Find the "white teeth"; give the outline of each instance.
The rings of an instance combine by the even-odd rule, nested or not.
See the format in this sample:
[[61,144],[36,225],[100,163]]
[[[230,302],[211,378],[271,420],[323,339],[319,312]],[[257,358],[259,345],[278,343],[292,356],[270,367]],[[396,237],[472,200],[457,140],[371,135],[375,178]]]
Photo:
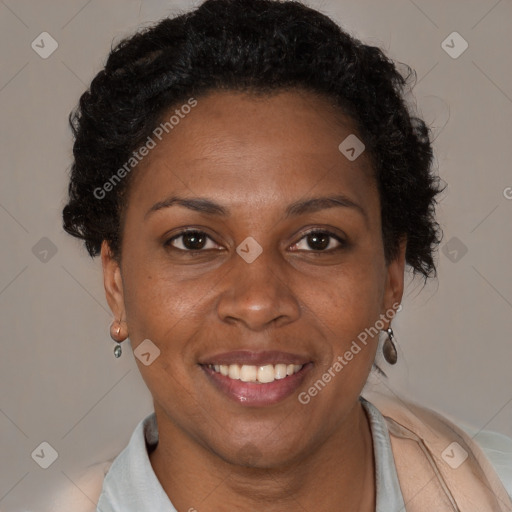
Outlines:
[[230,365],[210,365],[208,367],[216,372],[235,380],[240,380],[244,382],[248,382],[269,383],[275,380],[283,379],[296,373],[302,369],[303,365],[293,364],[277,364],[275,365],[269,364],[261,366],[232,364]]
[[240,380],[244,382],[256,382],[257,378],[257,367],[255,366],[247,365],[243,365],[240,370]]
[[275,379],[282,379],[286,377],[287,375],[287,365],[285,364],[279,364],[275,365]]
[[229,365],[228,370],[228,374],[229,378],[237,380],[241,379],[240,378],[240,369],[239,365],[235,364],[231,364],[233,365]]
[[275,371],[273,365],[264,365],[266,366],[262,366],[258,367],[257,374],[257,378],[258,382],[262,383],[266,383],[273,382],[275,379]]

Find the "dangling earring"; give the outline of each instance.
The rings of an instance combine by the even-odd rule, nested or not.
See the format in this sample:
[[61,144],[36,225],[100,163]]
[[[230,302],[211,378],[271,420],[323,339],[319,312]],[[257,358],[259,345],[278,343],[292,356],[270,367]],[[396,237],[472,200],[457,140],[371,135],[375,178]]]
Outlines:
[[114,351],[114,355],[117,359],[118,358],[122,355],[122,348],[120,343],[119,343],[115,346]]
[[391,365],[396,364],[398,356],[396,341],[394,335],[393,331],[391,327],[386,330],[387,334],[387,338],[384,343],[382,348],[384,357],[387,363]]
[[121,356],[122,352],[121,342],[125,340],[127,336],[121,335],[121,331],[122,327],[120,321],[114,321],[110,327],[110,336],[117,344],[114,349],[114,355],[117,359]]

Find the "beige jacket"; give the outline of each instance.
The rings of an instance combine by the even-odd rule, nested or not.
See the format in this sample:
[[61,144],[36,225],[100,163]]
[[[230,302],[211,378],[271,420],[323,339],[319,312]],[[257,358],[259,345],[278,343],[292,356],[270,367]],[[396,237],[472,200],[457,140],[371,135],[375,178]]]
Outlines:
[[493,467],[479,446],[463,431],[451,422],[433,411],[414,404],[374,393],[365,393],[365,397],[376,407],[386,419],[399,480],[407,512],[423,512],[427,511],[444,512],[512,512],[512,501]]
[[[413,404],[374,393],[364,393],[364,397],[376,407],[386,419],[399,480],[407,512],[512,512],[512,501],[494,469],[479,446],[464,432],[454,424],[433,411]],[[95,512],[103,481],[112,461],[107,461],[88,468],[72,488],[68,488],[53,499],[49,509],[53,512]]]

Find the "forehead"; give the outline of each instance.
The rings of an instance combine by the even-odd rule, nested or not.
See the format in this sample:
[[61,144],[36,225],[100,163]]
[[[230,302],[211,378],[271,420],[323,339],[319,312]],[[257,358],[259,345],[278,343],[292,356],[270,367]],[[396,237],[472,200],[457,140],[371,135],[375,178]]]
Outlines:
[[[376,187],[370,160],[364,152],[352,162],[340,151],[339,146],[347,137],[357,135],[353,123],[325,99],[306,92],[287,91],[265,96],[231,92],[216,92],[197,98],[197,105],[186,115],[182,114],[177,124],[159,140],[155,138],[155,146],[135,170],[129,196],[129,207],[150,208],[153,203],[175,193],[193,196],[210,196],[234,208],[255,207],[273,208],[281,201],[291,202],[303,196],[337,192],[349,195],[356,201],[367,202]],[[163,116],[164,121],[171,117],[179,105]]]

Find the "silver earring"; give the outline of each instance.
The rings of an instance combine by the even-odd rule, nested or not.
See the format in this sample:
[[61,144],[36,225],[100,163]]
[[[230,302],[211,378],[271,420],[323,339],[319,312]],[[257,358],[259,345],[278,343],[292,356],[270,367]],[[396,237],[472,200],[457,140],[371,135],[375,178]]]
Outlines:
[[117,359],[118,358],[122,355],[122,348],[120,343],[117,343],[117,344],[114,349],[114,355]]
[[391,365],[396,364],[398,356],[396,341],[394,335],[393,331],[391,327],[386,330],[387,334],[387,338],[384,343],[382,348],[384,357],[387,363]]

